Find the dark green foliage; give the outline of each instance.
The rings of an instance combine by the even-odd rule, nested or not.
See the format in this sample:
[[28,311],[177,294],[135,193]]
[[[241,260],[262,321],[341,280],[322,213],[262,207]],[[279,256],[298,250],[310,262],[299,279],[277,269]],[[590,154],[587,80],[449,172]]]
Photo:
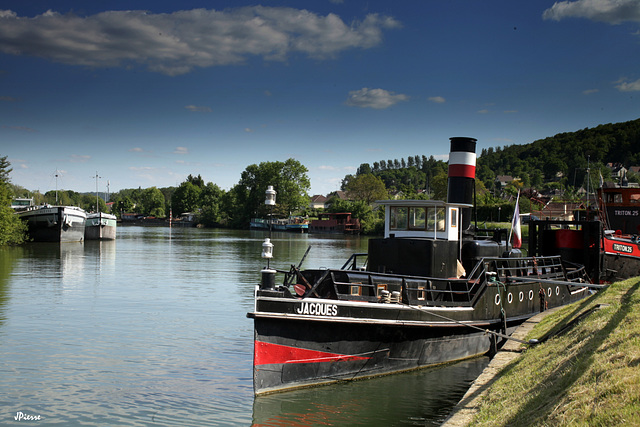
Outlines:
[[307,193],[310,188],[310,182],[307,173],[307,168],[295,159],[289,159],[284,162],[263,162],[258,165],[249,165],[242,174],[239,183],[230,190],[233,194],[233,203],[229,208],[234,210],[229,214],[233,221],[233,226],[246,228],[252,217],[265,217],[271,213],[271,209],[265,206],[265,192],[268,186],[272,185],[277,193],[276,198],[276,205],[273,209],[274,216],[287,217],[298,210],[307,207],[309,200]]
[[24,242],[27,237],[27,231],[26,224],[21,221],[14,213],[11,207],[11,202],[14,196],[12,189],[9,183],[9,175],[12,170],[6,156],[0,158],[0,246],[11,244],[18,244]]
[[598,179],[601,172],[605,180],[611,175],[606,163],[621,163],[625,168],[640,165],[640,119],[622,123],[601,125],[594,128],[588,128],[575,132],[563,133],[524,145],[515,145],[493,149],[483,149],[478,160],[478,178],[482,180],[488,188],[492,188],[495,175],[510,175],[514,177],[520,177],[525,187],[540,187],[545,182],[559,182],[565,187],[586,187],[586,172],[589,167],[591,174],[591,180]]
[[373,210],[371,205],[364,201],[348,201],[337,198],[332,198],[330,201],[330,206],[326,211],[335,213],[344,212],[350,212],[353,218],[359,219],[361,227],[361,234],[382,234],[384,231],[384,214],[383,209],[379,209]]

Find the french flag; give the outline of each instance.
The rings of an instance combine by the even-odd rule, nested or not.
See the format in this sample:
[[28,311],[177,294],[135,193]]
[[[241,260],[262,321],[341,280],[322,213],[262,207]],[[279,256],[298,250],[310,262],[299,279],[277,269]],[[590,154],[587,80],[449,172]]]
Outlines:
[[518,194],[514,211],[512,222],[512,226],[513,240],[512,242],[513,248],[521,248],[522,244],[521,221],[519,211],[519,197],[520,193],[518,191]]

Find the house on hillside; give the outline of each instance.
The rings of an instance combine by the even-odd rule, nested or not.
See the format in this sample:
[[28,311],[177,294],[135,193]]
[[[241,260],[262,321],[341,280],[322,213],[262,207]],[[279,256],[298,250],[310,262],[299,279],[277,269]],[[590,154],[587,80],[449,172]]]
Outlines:
[[575,202],[551,201],[544,206],[540,212],[540,219],[559,220],[563,220],[570,221],[574,220],[574,211],[581,209],[585,209],[585,206],[583,202]]
[[505,188],[508,184],[512,182],[515,178],[509,175],[497,175],[495,179],[496,186],[501,190]]
[[315,195],[311,197],[311,199],[309,207],[312,209],[324,209],[328,200],[326,196],[320,195]]
[[341,200],[350,200],[347,195],[346,192],[339,190],[329,193],[330,194],[326,197],[329,199],[336,197]]
[[619,181],[624,177],[625,177],[628,170],[620,163],[607,163],[607,167],[611,170],[611,175],[613,179],[617,179]]

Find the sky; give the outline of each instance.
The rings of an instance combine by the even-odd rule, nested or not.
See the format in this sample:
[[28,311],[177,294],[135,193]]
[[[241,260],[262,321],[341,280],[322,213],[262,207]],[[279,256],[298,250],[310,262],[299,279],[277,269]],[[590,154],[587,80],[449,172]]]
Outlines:
[[312,195],[337,191],[345,175],[354,173],[360,164],[425,155],[447,160],[450,137],[476,137],[478,154],[485,148],[528,143],[561,133],[640,118],[640,0],[515,1],[511,0],[369,0],[251,1],[157,0],[144,1],[0,0],[0,157],[6,156],[12,168],[11,183],[42,193],[56,188],[84,192],[140,188],[178,186],[191,174],[227,190],[236,185],[248,165],[294,158],[308,169]]

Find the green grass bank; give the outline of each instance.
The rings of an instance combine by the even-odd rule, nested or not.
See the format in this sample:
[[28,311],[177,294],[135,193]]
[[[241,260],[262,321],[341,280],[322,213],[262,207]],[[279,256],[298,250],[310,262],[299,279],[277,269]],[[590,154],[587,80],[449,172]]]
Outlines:
[[527,338],[543,339],[541,343],[529,348],[499,372],[480,401],[477,413],[469,425],[480,426],[585,426],[640,425],[640,278],[632,278],[612,285],[586,299],[565,307],[545,317],[530,333]]

